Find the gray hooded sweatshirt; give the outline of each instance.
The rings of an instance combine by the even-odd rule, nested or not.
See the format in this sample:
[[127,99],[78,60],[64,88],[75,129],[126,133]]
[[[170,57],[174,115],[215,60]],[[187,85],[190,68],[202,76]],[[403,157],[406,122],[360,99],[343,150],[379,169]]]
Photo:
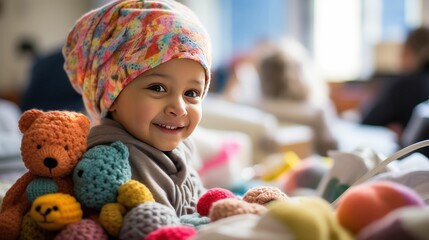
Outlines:
[[194,213],[197,200],[204,190],[198,175],[192,165],[192,162],[196,156],[192,142],[188,139],[179,144],[176,149],[166,152],[161,151],[135,138],[129,133],[118,122],[104,117],[99,125],[92,128],[88,137],[88,149],[98,145],[108,145],[118,140],[123,142],[128,148],[130,156],[129,161],[132,171],[132,178],[142,183],[149,188],[156,201],[174,209],[178,216]]

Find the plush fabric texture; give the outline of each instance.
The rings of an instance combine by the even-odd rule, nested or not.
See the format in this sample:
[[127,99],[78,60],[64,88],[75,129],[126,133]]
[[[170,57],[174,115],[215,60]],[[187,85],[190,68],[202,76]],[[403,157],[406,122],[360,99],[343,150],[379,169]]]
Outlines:
[[150,233],[145,239],[146,240],[186,240],[190,239],[197,234],[197,232],[194,228],[186,226],[169,226],[165,227],[162,227],[155,231]]
[[[42,240],[47,240],[54,239],[54,238],[58,232],[59,231],[52,231],[41,228],[31,217],[29,212],[25,214],[22,220],[21,231],[19,237],[20,240],[34,240],[38,239]],[[1,239],[5,239],[7,238],[0,237]]]
[[106,115],[110,107],[121,91],[132,81],[142,73],[172,59],[179,58],[191,59],[201,64],[206,73],[205,93],[209,87],[211,62],[211,45],[208,34],[194,13],[183,5],[175,1],[165,0],[116,0],[86,14],[79,19],[67,37],[67,41],[62,51],[65,57],[65,68],[71,82],[75,89],[82,94],[86,109],[93,118],[97,120]]
[[243,200],[249,203],[256,203],[262,205],[264,205],[274,200],[287,200],[288,196],[278,188],[277,187],[267,186],[258,186],[260,187],[255,187],[248,190],[243,197]]
[[[52,111],[44,112],[36,109],[32,109],[23,113],[19,121],[19,129],[23,134],[21,146],[21,151],[22,159],[28,171],[15,182],[5,195],[0,213],[0,233],[5,233],[0,235],[6,239],[14,239],[18,238],[20,230],[22,217],[30,209],[31,205],[26,193],[27,186],[36,178],[43,177],[52,179],[58,187],[58,192],[73,194],[73,188],[71,174],[87,147],[87,136],[89,132],[90,122],[86,116],[80,113],[65,111]],[[40,192],[32,188],[33,193]],[[33,195],[32,198],[37,197]]]
[[317,240],[350,240],[354,239],[350,233],[339,223],[334,213],[334,210],[328,202],[321,198],[317,197],[296,197],[286,201],[274,201],[268,205],[268,214],[284,225],[290,232],[293,237],[290,239],[300,239],[304,240],[308,239]]
[[100,212],[99,218],[99,222],[102,226],[110,235],[115,237],[119,236],[120,229],[122,228],[123,220],[123,216],[125,215],[126,211],[125,207],[122,205],[118,203],[106,203],[102,208]]
[[193,214],[184,215],[179,218],[180,221],[182,225],[190,226],[198,229],[199,228],[208,224],[211,222],[209,217],[205,216],[201,216],[197,213],[193,213]]
[[35,220],[38,225],[45,229],[50,230],[59,230],[68,224],[80,221],[82,219],[83,213],[79,202],[72,196],[68,194],[58,193],[51,193],[38,197],[33,203],[30,211],[30,215],[34,221]]
[[118,123],[110,119],[103,118],[100,125],[93,127],[88,137],[88,148],[103,144],[109,144],[118,140],[122,142],[128,147],[130,155],[129,159],[129,163],[132,168],[132,179],[144,184],[151,192],[156,202],[160,203],[173,208],[178,216],[193,213],[198,199],[205,189],[203,187],[196,171],[192,166],[197,159],[196,152],[193,144],[190,139],[186,139],[179,144],[174,150],[168,152],[164,152],[136,139],[132,136]]
[[202,216],[208,216],[210,209],[211,208],[213,203],[219,200],[227,198],[236,198],[236,196],[230,191],[226,189],[222,188],[213,188],[211,189],[210,189],[200,197],[197,203],[197,212]]
[[119,187],[127,181],[131,179],[131,170],[128,161],[129,153],[127,147],[119,141],[116,141],[109,146],[107,145],[101,145],[91,148],[85,153],[73,172],[74,191],[79,202],[86,207],[98,210],[100,210],[104,204],[116,202]]
[[58,187],[54,180],[49,178],[40,177],[40,178],[35,179],[28,185],[26,190],[27,198],[28,198],[30,202],[32,202],[37,198],[40,196],[51,193],[54,193],[58,191]]
[[250,203],[234,198],[225,198],[214,202],[211,208],[209,213],[209,217],[212,222],[216,221],[220,219],[236,215],[245,214],[253,214],[260,215],[264,214],[267,210],[264,206],[254,203]]
[[54,240],[96,240],[94,239],[101,240],[106,240],[110,238],[108,236],[100,225],[94,221],[90,219],[84,219],[76,223],[70,224],[56,236]]
[[376,221],[382,218],[392,211],[403,207],[410,206],[422,207],[425,206],[423,199],[416,193],[412,189],[398,183],[386,181],[382,181],[378,182],[370,182],[354,186],[344,193],[337,206],[337,214],[339,222],[347,229],[357,235],[363,228]]
[[146,202],[132,209],[125,215],[122,229],[121,229],[119,237],[120,239],[135,240],[145,239],[148,234],[164,226],[170,226],[179,225],[180,223],[179,219],[171,208],[156,202]]
[[129,180],[118,188],[118,195],[117,199],[118,203],[122,204],[126,209],[130,209],[137,206],[138,205],[145,202],[153,202],[155,201],[152,194],[148,188],[146,186],[139,182],[135,180]]

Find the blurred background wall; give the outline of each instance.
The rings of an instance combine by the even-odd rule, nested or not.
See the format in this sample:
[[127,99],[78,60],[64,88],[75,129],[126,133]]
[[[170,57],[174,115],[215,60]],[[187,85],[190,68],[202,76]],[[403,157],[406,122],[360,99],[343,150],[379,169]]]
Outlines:
[[[338,82],[367,80],[372,73],[379,71],[388,73],[396,71],[398,44],[403,40],[410,29],[417,25],[429,25],[429,0],[263,0],[180,0],[195,10],[208,30],[213,40],[214,68],[218,68],[226,64],[238,54],[248,51],[259,42],[281,36],[290,36],[302,42],[309,50],[324,78],[330,82]],[[28,69],[35,54],[40,55],[46,54],[62,45],[67,33],[77,19],[85,12],[107,1],[98,0],[0,0],[0,97],[19,102],[22,90],[27,85]]]

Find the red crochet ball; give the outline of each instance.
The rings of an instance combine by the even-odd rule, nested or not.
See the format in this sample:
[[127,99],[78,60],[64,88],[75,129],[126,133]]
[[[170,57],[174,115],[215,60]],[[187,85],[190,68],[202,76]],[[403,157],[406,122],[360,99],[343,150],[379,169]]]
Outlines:
[[197,206],[197,212],[202,216],[207,216],[213,203],[219,200],[227,198],[236,198],[234,194],[230,191],[226,189],[220,188],[212,188],[202,195],[198,201]]
[[152,232],[146,236],[145,240],[185,240],[189,239],[197,234],[197,232],[194,228],[187,226],[165,226],[167,227],[162,227]]

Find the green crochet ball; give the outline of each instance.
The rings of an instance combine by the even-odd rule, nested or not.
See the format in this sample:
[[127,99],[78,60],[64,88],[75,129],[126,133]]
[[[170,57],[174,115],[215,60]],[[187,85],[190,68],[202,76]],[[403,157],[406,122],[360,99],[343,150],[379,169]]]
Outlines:
[[83,155],[82,159],[75,168],[73,173],[74,191],[79,202],[86,207],[98,210],[102,209],[102,206],[108,203],[116,202],[117,192],[118,187],[131,179],[131,170],[128,159],[129,155],[128,149],[121,141],[116,141],[109,146],[107,145],[99,145],[90,149]]

